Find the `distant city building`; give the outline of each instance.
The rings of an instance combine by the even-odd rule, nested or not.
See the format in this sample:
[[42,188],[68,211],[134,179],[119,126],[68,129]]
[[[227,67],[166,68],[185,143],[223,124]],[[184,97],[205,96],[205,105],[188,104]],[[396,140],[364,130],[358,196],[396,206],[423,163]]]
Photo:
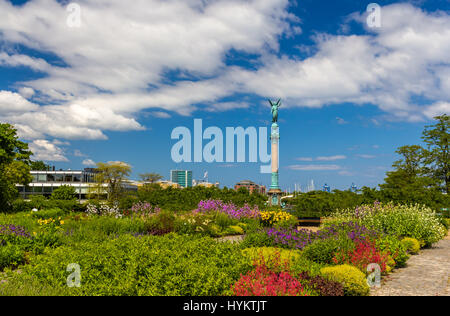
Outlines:
[[307,186],[306,192],[308,192],[315,191],[315,187],[314,180],[311,180],[309,184]]
[[351,191],[356,193],[357,191],[357,185],[356,187],[355,183],[352,183],[350,190],[351,190]]
[[219,188],[220,184],[219,182],[211,183],[205,180],[193,180],[193,186],[200,186],[208,188],[215,187]]
[[[48,197],[50,197],[54,190],[62,186],[70,186],[75,188],[76,196],[79,200],[83,200],[88,199],[89,192],[95,183],[95,178],[96,170],[91,168],[87,168],[83,170],[61,170],[57,171],[53,170],[49,171],[31,171],[32,178],[32,182],[26,186],[20,185],[16,185],[20,196],[25,199],[29,199],[32,195],[42,195]],[[123,185],[126,190],[136,190],[138,187],[126,181]],[[104,184],[105,188],[108,184]]]
[[171,170],[171,175],[170,180],[171,182],[179,184],[182,188],[192,187],[193,185],[192,171],[186,170]]
[[162,180],[155,182],[158,184],[164,189],[171,187],[174,188],[179,188],[181,187],[180,184],[169,181],[163,180]]
[[[161,188],[166,189],[170,187],[175,188],[181,188],[181,187],[178,183],[174,183],[170,181],[164,180],[160,180],[153,183],[154,184],[159,185]],[[144,186],[153,184],[151,182],[141,181],[135,181],[136,186],[137,185],[139,190],[143,188]]]
[[325,182],[325,185],[323,187],[323,191],[326,192],[331,192],[331,190],[330,186],[328,186]]
[[256,192],[262,194],[266,195],[266,187],[262,185],[259,185],[249,180],[245,180],[236,184],[234,188],[237,190],[242,187],[246,188],[250,193]]

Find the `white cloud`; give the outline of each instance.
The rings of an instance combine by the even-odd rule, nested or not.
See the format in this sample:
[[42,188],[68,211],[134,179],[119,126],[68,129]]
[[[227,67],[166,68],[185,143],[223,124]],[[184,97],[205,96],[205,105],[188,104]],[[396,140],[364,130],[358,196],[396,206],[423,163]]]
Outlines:
[[52,143],[58,146],[70,146],[70,142],[58,140],[59,139],[56,139],[52,141]]
[[342,160],[347,158],[347,156],[343,155],[335,155],[333,156],[319,156],[315,158],[311,157],[302,157],[296,158],[296,160],[301,161],[331,161]]
[[348,124],[348,123],[345,119],[338,117],[336,117],[336,120],[338,124],[343,125]]
[[[415,97],[420,97],[433,103],[448,101],[450,97],[449,63],[450,59],[450,16],[443,12],[429,14],[408,4],[394,4],[382,8],[383,16],[383,27],[376,29],[374,34],[366,35],[334,36],[321,34],[316,37],[317,54],[303,60],[295,60],[285,56],[279,57],[272,56],[265,59],[265,65],[256,71],[235,69],[232,78],[242,81],[242,91],[253,92],[264,96],[268,91],[277,96],[282,97],[286,106],[319,107],[331,104],[350,103],[363,105],[368,104],[376,105],[392,119],[410,121],[417,121],[427,119],[432,115],[433,107],[424,116],[423,112],[427,105],[417,104],[413,101]],[[365,16],[354,15],[361,23],[365,24]]]
[[[14,6],[7,1],[1,0],[0,5],[0,12],[7,12],[0,22],[0,30],[4,31],[3,38],[9,42],[22,44],[40,50],[48,50],[53,52],[67,63],[69,67],[52,66],[46,70],[48,77],[32,81],[30,85],[43,92],[49,92],[53,89],[62,96],[76,92],[77,94],[89,92],[93,88],[120,93],[146,90],[149,84],[160,84],[164,71],[171,69],[203,75],[211,75],[224,67],[223,55],[231,48],[251,53],[259,53],[265,45],[277,50],[278,44],[278,35],[290,29],[287,21],[295,19],[284,10],[288,4],[287,0],[244,1],[230,0],[207,1],[139,0],[133,1],[133,5],[128,5],[121,1],[80,1],[82,23],[80,28],[69,28],[66,22],[68,14],[65,6],[54,0],[37,0],[28,2],[21,6]],[[37,67],[38,60],[25,60],[27,56],[9,56],[2,56],[10,64],[15,63],[41,69],[48,67],[43,65]]]
[[[43,105],[36,111],[23,114],[5,116],[4,120],[23,126],[24,134],[29,138],[40,138],[44,135],[72,139],[106,139],[105,130],[121,131],[145,129],[138,123],[136,116],[143,109],[156,108],[188,115],[197,109],[196,104],[204,102],[213,103],[220,98],[233,94],[237,87],[222,79],[221,75],[226,67],[224,61],[225,54],[232,49],[258,55],[268,50],[277,50],[279,36],[289,31],[289,21],[296,21],[295,17],[287,13],[288,0],[211,1],[135,0],[131,6],[121,1],[81,1],[81,28],[69,28],[66,22],[68,15],[65,5],[54,0],[31,0],[17,7],[5,0],[0,0],[0,12],[5,13],[0,20],[0,39],[7,43],[23,45],[35,50],[49,52],[58,57],[62,62],[50,64],[42,59],[20,54],[0,52],[0,65],[11,67],[28,67],[47,75],[24,83],[19,89],[24,97],[39,99]],[[216,111],[249,106],[242,103],[217,103]],[[169,85],[166,76],[167,71],[174,71],[179,79]],[[170,115],[160,110],[159,117],[166,118]],[[214,80],[200,80],[206,76]]]
[[313,161],[313,158],[311,157],[298,157],[300,158],[296,158],[296,160],[301,161]]
[[96,163],[91,159],[84,159],[82,163],[85,166],[96,166]]
[[291,170],[304,171],[331,171],[338,170],[342,169],[342,167],[337,165],[293,165],[286,167]]
[[250,107],[250,104],[246,102],[218,102],[220,103],[215,103],[208,105],[205,106],[204,110],[208,111],[209,112],[222,112],[237,109],[245,109]]
[[39,106],[30,102],[19,94],[8,91],[0,91],[0,115],[4,115],[18,113],[25,113],[23,112],[38,110]]
[[27,99],[31,98],[35,93],[34,89],[27,87],[20,87],[18,91],[20,95]]
[[372,159],[376,158],[376,156],[367,154],[359,154],[355,156],[365,159]]
[[171,115],[169,113],[160,111],[156,111],[149,113],[149,115],[157,118],[163,118],[161,119],[171,118]]
[[88,157],[79,150],[77,149],[75,150],[74,151],[74,156],[77,157]]
[[131,165],[125,162],[119,161],[109,161],[106,163],[113,165],[120,165],[126,167],[132,167]]
[[25,66],[35,70],[45,71],[51,68],[49,64],[45,60],[38,58],[31,57],[26,55],[14,54],[16,55],[10,55],[4,52],[0,52],[0,65],[3,66],[14,67]]
[[47,140],[35,140],[31,143],[29,143],[29,147],[33,154],[33,160],[54,161],[58,161],[65,162],[69,161],[64,155],[64,150],[52,143]]
[[445,114],[450,114],[450,102],[439,102],[425,108],[423,112],[425,116],[431,119],[437,116],[439,116]]
[[[68,12],[63,4],[54,0],[31,0],[17,7],[6,0],[0,0],[0,40],[6,44],[21,45],[34,50],[53,54],[59,61],[48,61],[20,53],[0,52],[0,65],[8,67],[28,67],[43,74],[37,79],[16,84],[19,93],[0,91],[0,118],[14,124],[26,139],[60,138],[73,139],[106,139],[105,131],[145,130],[138,120],[138,114],[152,108],[163,119],[172,111],[187,116],[199,109],[215,111],[249,107],[247,102],[231,102],[222,100],[243,93],[255,94],[264,97],[281,97],[286,107],[321,107],[332,104],[347,103],[377,105],[390,119],[412,121],[429,119],[438,113],[449,110],[450,87],[450,17],[446,12],[427,13],[408,4],[396,4],[383,7],[383,28],[369,30],[367,35],[335,35],[317,34],[311,56],[304,59],[277,54],[280,37],[301,33],[293,16],[288,13],[289,0],[218,0],[214,1],[168,0],[135,0],[132,5],[119,0],[80,1],[82,24],[80,28],[69,28],[66,23]],[[254,54],[256,70],[225,65],[225,57],[230,50]],[[352,18],[365,25],[365,15],[353,14]],[[413,103],[417,96],[424,99],[428,105]],[[337,117],[338,123],[345,123],[344,119]]]
[[336,155],[334,156],[321,156],[316,158],[316,160],[321,161],[331,161],[342,160],[348,158],[344,155]]
[[35,130],[29,126],[16,123],[15,122],[14,126],[17,130],[17,133],[19,138],[24,140],[28,140],[41,139],[45,137],[46,136],[42,133]]
[[342,176],[354,176],[354,173],[351,172],[347,170],[341,170],[343,171],[339,171],[338,174]]

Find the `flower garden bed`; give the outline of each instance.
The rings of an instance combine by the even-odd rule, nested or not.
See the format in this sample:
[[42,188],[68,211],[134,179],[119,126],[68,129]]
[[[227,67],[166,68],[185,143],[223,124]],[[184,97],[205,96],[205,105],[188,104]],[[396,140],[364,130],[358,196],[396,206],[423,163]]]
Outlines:
[[[429,209],[418,206],[373,205],[338,211],[326,219],[318,232],[305,229],[298,230],[294,216],[277,209],[262,210],[248,205],[238,206],[217,200],[200,201],[197,209],[190,212],[170,212],[144,202],[135,203],[129,210],[120,210],[117,206],[89,205],[87,213],[69,213],[54,209],[0,216],[0,270],[5,279],[0,285],[0,295],[198,295],[205,296],[228,295],[280,295],[315,296],[368,295],[369,291],[367,267],[377,263],[382,274],[387,276],[394,268],[405,266],[409,257],[418,252],[419,247],[427,247],[443,238],[447,233],[439,218]],[[77,263],[81,270],[81,287],[68,287],[66,281],[68,276],[67,265]],[[244,236],[241,242],[236,243],[223,241],[225,236]],[[20,268],[20,275],[13,272]]]

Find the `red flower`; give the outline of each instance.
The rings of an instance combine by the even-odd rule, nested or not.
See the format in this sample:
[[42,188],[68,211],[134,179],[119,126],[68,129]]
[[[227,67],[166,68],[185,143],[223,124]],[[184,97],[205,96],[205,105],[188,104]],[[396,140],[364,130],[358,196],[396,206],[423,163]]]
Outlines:
[[374,242],[368,241],[358,241],[355,246],[355,249],[352,251],[342,251],[335,254],[333,261],[336,264],[350,264],[355,266],[361,270],[366,271],[368,265],[374,263],[378,264],[381,268],[381,272],[386,272],[387,263],[389,258],[390,252],[380,252],[376,247]]
[[255,269],[244,275],[232,286],[233,296],[307,296],[300,281],[292,275],[289,269],[289,262],[281,262],[279,253],[276,253],[274,257],[269,259],[271,268],[268,267],[263,256],[261,254],[259,260],[254,263]]

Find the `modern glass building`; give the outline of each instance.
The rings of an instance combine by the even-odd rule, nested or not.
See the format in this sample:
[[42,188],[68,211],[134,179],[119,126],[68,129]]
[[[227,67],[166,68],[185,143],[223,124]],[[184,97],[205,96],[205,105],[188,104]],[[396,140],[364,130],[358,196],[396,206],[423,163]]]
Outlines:
[[171,182],[179,184],[180,186],[184,188],[193,186],[192,179],[192,171],[188,170],[171,170],[171,175],[170,180]]
[[33,178],[32,182],[28,186],[18,185],[17,186],[20,196],[26,199],[33,195],[43,195],[48,197],[52,194],[53,190],[61,186],[66,185],[74,187],[79,199],[86,199],[89,192],[89,188],[93,182],[94,184],[95,171],[92,169],[87,169],[83,170],[40,171],[30,171]]
[[[33,179],[31,183],[26,186],[20,185],[16,185],[20,196],[25,199],[29,199],[32,195],[43,195],[47,197],[50,197],[54,189],[64,185],[74,187],[78,200],[83,200],[88,199],[88,195],[92,193],[92,188],[96,187],[95,180],[96,169],[92,168],[86,168],[83,170],[35,171],[30,171]],[[124,190],[129,191],[137,191],[138,186],[131,181],[125,181],[122,185]],[[107,193],[106,187],[109,185],[105,183],[103,185],[104,189],[105,187],[104,194],[106,197]]]

